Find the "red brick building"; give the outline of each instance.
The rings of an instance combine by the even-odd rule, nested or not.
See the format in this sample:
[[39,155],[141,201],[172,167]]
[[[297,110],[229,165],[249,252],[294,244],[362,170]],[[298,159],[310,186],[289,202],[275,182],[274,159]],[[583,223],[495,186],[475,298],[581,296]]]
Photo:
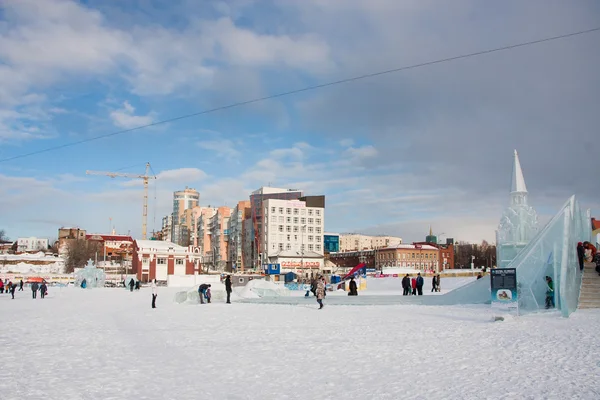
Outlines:
[[455,251],[453,243],[448,243],[444,245],[431,242],[415,242],[414,245],[427,245],[435,247],[439,249],[438,264],[438,271],[442,271],[446,269],[455,269]]
[[148,282],[154,279],[158,281],[167,281],[169,275],[174,275],[178,276],[200,274],[201,272],[201,255],[199,251],[195,251],[192,246],[188,247],[180,246],[170,242],[154,240],[135,240],[133,250],[132,268],[138,279],[143,282]]

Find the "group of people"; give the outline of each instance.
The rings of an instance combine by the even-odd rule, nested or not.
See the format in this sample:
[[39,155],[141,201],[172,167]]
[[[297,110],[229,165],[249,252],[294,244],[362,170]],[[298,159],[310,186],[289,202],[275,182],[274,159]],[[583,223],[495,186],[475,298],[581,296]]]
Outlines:
[[596,262],[596,271],[600,276],[600,255],[597,251],[596,247],[588,241],[583,242],[579,242],[577,245],[577,252],[580,270],[583,271],[585,262]]
[[[211,303],[212,294],[211,291],[211,284],[204,283],[198,286],[198,292],[201,304],[207,303]],[[231,276],[227,275],[223,282],[225,286],[226,296],[226,304],[231,304],[231,300],[230,298],[232,291],[232,287]]]
[[[24,283],[22,279],[20,280],[18,284],[6,279],[3,282],[0,278],[0,294],[4,293],[11,294],[12,299],[14,299],[15,293],[17,291],[24,291]],[[41,284],[34,282],[31,284],[32,296],[33,300],[37,298],[37,292],[40,291],[40,298],[44,298],[47,294],[47,285],[45,281],[42,281]]]
[[[3,282],[0,278],[0,294],[5,293],[9,294],[9,292],[14,300],[14,294],[17,289],[17,284],[7,279],[6,278]],[[18,292],[19,291],[23,291],[23,282],[21,279],[18,286],[19,286]]]
[[[410,295],[423,295],[424,279],[419,272],[416,278],[410,278],[409,274],[407,274],[403,277],[401,282],[403,290],[403,296]],[[434,283],[435,281],[438,288],[439,286],[439,274],[437,281],[434,276]]]

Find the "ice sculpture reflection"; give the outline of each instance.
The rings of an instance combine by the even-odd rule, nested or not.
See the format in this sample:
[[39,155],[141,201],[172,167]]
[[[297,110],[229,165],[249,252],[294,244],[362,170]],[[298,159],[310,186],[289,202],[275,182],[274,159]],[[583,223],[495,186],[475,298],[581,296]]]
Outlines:
[[92,260],[89,259],[86,266],[75,273],[75,283],[76,287],[91,288],[104,287],[106,274],[104,270],[95,267]]
[[536,211],[528,203],[528,194],[517,151],[515,149],[510,198],[510,205],[504,212],[502,217],[496,234],[497,252],[497,266],[500,268],[506,268],[507,266],[538,232],[538,220]]

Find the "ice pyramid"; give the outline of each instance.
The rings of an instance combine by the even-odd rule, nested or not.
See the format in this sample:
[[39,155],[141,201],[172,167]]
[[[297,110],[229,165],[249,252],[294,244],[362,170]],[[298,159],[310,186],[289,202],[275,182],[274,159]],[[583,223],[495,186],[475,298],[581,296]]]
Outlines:
[[497,252],[497,266],[500,268],[505,268],[538,232],[538,220],[536,211],[528,203],[528,194],[517,151],[515,149],[514,154],[513,168],[510,198],[510,204],[503,214],[496,234]]
[[581,210],[576,198],[572,196],[536,237],[506,266],[517,269],[519,304],[520,309],[524,311],[537,311],[544,308],[544,304],[547,287],[545,280],[546,275],[552,277],[554,282],[556,308],[566,317],[576,310],[578,303],[582,277],[578,264],[576,246],[579,241],[591,240],[590,211],[585,212]]

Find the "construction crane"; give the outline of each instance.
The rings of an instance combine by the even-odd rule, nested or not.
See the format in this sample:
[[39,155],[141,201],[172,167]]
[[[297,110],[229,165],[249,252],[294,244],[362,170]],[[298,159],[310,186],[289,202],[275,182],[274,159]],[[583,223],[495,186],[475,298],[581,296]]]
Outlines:
[[146,165],[145,175],[142,175],[116,172],[94,171],[87,170],[86,175],[99,175],[108,176],[112,178],[121,177],[135,179],[142,179],[144,184],[143,214],[142,225],[142,239],[145,240],[147,239],[147,225],[148,203],[148,191],[149,179],[156,179],[155,174],[149,175],[151,168],[149,161]]

